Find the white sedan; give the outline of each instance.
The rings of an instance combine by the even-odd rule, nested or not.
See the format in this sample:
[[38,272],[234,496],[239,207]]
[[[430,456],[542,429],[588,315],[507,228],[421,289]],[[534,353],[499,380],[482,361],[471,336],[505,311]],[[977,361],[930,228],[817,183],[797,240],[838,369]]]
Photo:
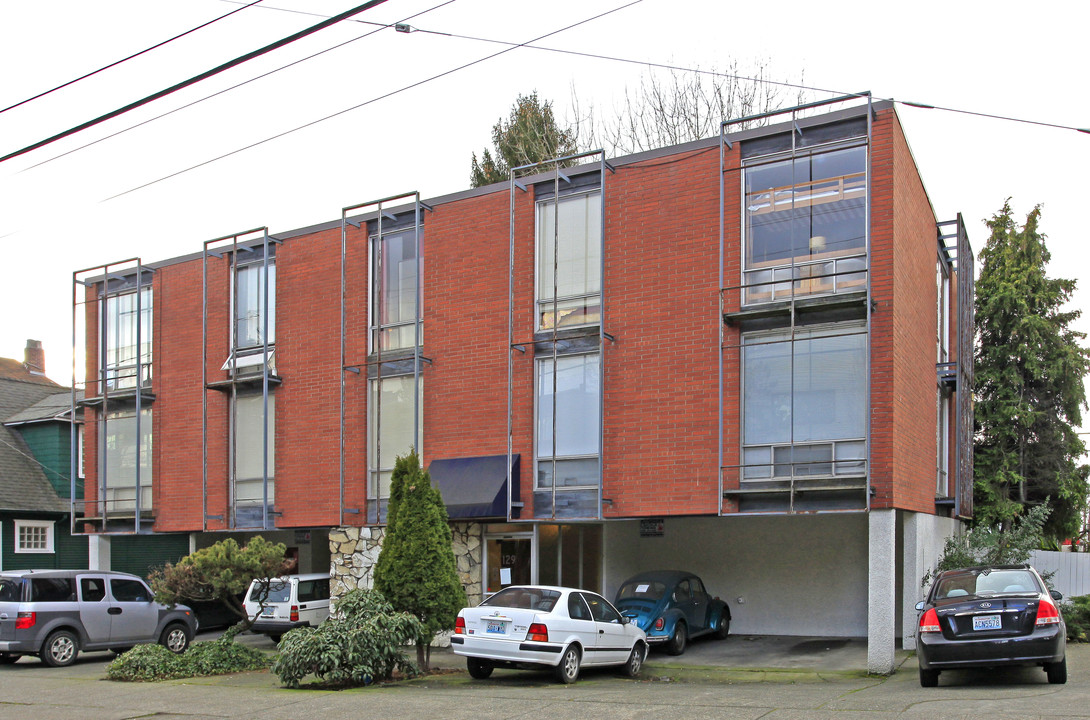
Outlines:
[[512,586],[495,593],[478,606],[463,609],[459,612],[451,642],[455,654],[466,656],[468,672],[475,679],[489,678],[494,668],[553,667],[558,681],[571,684],[578,678],[581,666],[621,666],[628,677],[638,677],[647,652],[646,634],[635,623],[624,617],[603,596],[584,590],[550,586]]

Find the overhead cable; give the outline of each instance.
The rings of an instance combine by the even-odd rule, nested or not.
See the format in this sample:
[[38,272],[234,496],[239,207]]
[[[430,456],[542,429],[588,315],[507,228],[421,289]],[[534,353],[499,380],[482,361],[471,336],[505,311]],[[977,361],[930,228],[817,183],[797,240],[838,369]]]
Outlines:
[[120,115],[208,78],[337,23],[352,16],[386,2],[386,0],[369,0],[369,1],[287,37],[241,56],[172,86],[60,133],[8,154],[0,158],[1,162],[23,155],[36,149]]

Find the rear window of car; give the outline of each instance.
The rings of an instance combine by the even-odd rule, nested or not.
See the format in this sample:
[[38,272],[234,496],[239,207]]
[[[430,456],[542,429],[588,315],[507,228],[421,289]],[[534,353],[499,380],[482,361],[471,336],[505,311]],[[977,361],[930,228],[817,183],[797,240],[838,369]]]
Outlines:
[[627,599],[640,599],[656,601],[662,598],[666,590],[666,585],[659,581],[655,581],[644,580],[626,583],[621,589],[618,596],[620,600]]
[[1040,590],[1032,572],[1025,570],[992,570],[960,573],[944,576],[939,580],[935,595],[939,599],[1010,593],[1036,593]]
[[560,592],[552,590],[523,588],[505,588],[486,599],[482,604],[490,606],[533,609],[548,612],[552,610],[560,596]]
[[63,602],[74,601],[76,598],[74,578],[32,578],[30,582],[32,602]]
[[21,581],[8,578],[0,578],[0,602],[19,602],[21,599]]

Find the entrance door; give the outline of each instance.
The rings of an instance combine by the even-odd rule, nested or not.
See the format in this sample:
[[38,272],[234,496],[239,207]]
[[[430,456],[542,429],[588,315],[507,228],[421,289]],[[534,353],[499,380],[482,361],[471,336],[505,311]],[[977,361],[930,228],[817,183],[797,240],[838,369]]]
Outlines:
[[499,536],[485,535],[486,550],[485,555],[485,593],[490,594],[510,585],[531,584],[532,535],[507,535]]

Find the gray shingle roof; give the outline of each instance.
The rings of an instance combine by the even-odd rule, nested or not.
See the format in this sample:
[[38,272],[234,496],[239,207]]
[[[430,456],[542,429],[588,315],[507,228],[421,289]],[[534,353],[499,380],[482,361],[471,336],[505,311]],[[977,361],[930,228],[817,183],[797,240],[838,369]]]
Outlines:
[[[0,426],[0,509],[58,512],[68,512],[69,506],[68,501],[59,498],[17,430],[6,426]],[[0,372],[0,418],[8,418],[56,394],[60,387],[51,382],[42,383],[37,380],[16,379]]]
[[[3,420],[4,423],[10,425],[58,419],[67,421],[71,408],[71,401],[72,397],[70,392],[52,394]],[[84,395],[82,391],[76,391],[76,403],[80,402]],[[80,409],[76,408],[77,419],[81,414]]]

